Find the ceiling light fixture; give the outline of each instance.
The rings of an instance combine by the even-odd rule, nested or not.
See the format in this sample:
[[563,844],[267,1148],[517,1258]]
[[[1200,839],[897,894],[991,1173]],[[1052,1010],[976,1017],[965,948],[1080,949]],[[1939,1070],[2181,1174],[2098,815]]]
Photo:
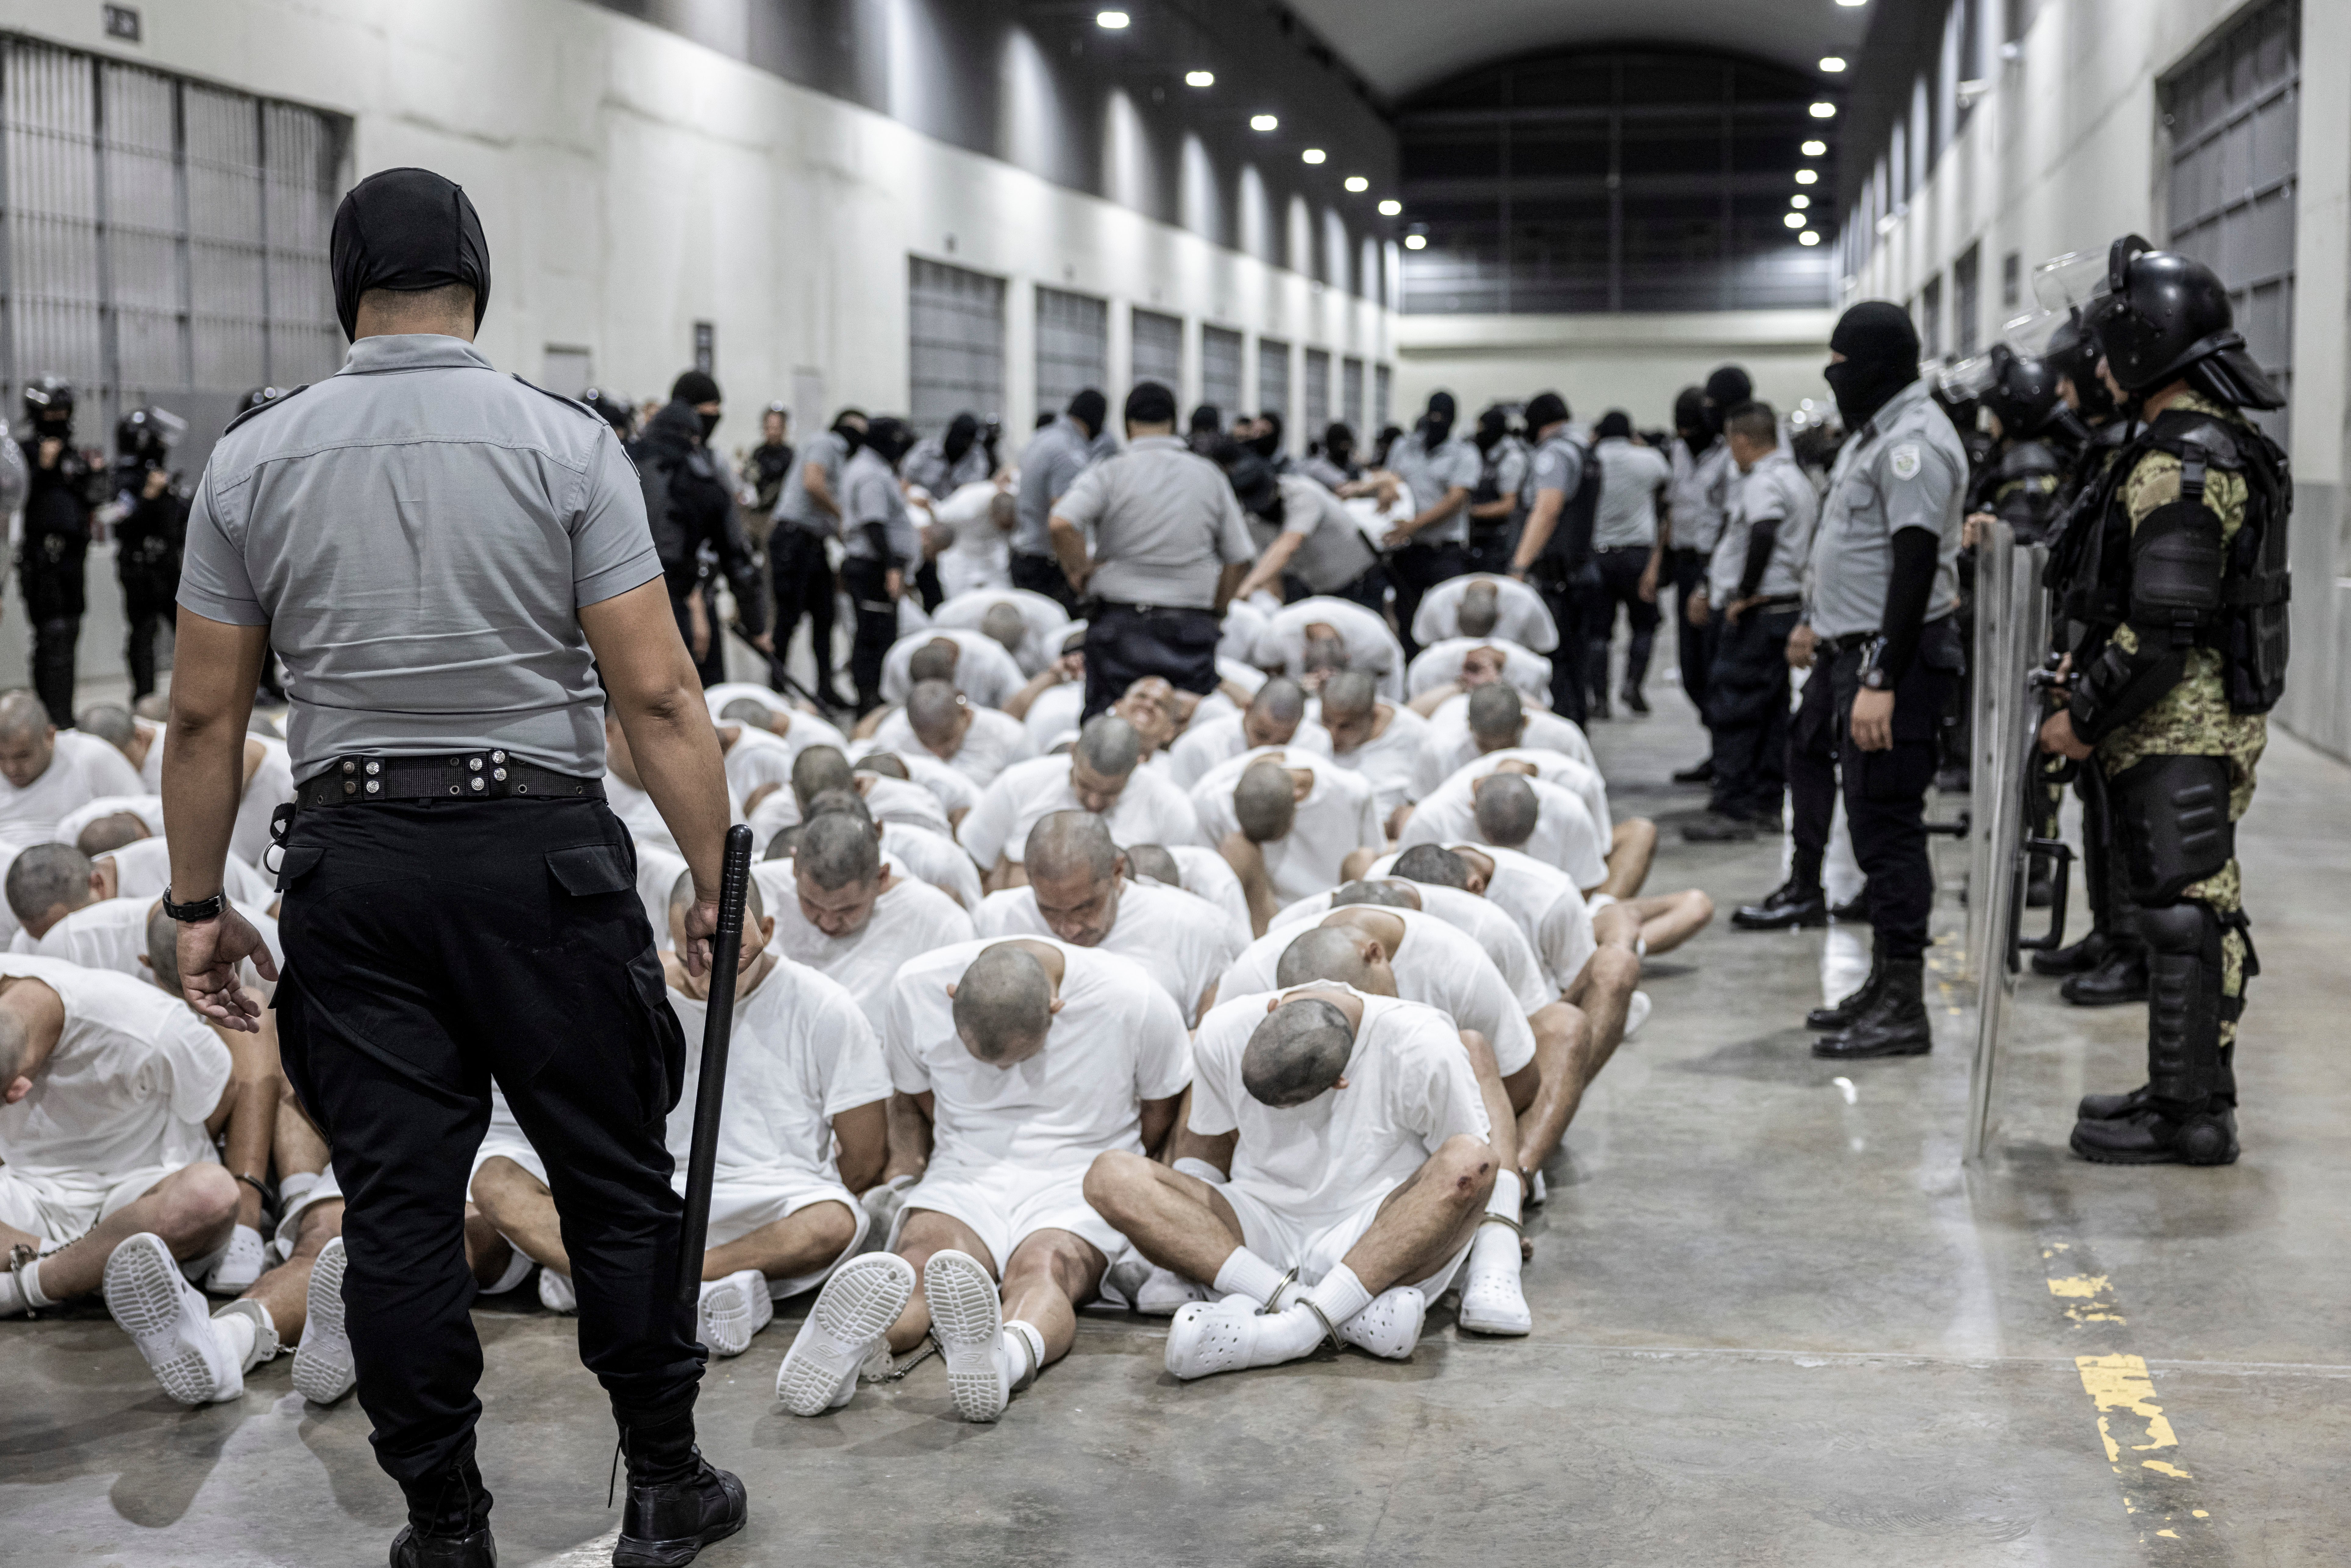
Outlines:
[[1250,117],[1249,125],[1252,130],[1260,132],[1269,132],[1277,129],[1279,124],[1278,117],[1269,113],[1260,113]]
[[1406,235],[1404,241],[1405,247],[1409,250],[1418,251],[1426,247],[1427,244],[1426,235],[1414,234]]
[[1114,10],[1105,10],[1097,13],[1095,19],[1097,26],[1104,29],[1116,30],[1127,28],[1132,21],[1128,12]]
[[1825,155],[1828,147],[1825,141],[1818,140],[1808,140],[1802,144],[1800,150],[1802,155],[1809,157],[1818,157]]
[[1818,171],[1806,168],[1796,171],[1794,176],[1795,183],[1801,185],[1810,185],[1817,183],[1819,178]]
[[1383,199],[1378,204],[1377,211],[1383,216],[1394,217],[1400,215],[1403,210],[1402,203],[1395,198]]
[[1212,87],[1216,80],[1215,73],[1202,69],[1187,71],[1185,78],[1186,85],[1197,89]]
[[1301,161],[1310,165],[1320,165],[1326,162],[1327,154],[1324,150],[1318,148],[1308,148],[1301,151]]
[[1351,193],[1360,193],[1368,190],[1369,182],[1365,176],[1348,176],[1344,182],[1344,189]]
[[1837,112],[1836,107],[1833,102],[1819,100],[1812,103],[1809,107],[1809,112],[1812,118],[1823,120],[1834,117]]
[[1803,214],[1797,212],[1790,212],[1783,216],[1783,225],[1792,229],[1800,229],[1805,226],[1807,220]]
[[1838,5],[1849,8],[1856,8],[1866,4],[1868,0],[1837,0]]
[[1821,237],[1818,233],[1808,229],[1798,235],[1798,243],[1807,246],[1813,246],[1821,244]]
[[1826,56],[1818,60],[1818,68],[1824,73],[1834,74],[1844,72],[1847,68],[1847,62],[1844,57],[1837,56]]
[[1801,211],[1808,209],[1811,204],[1810,197],[1804,194],[1799,193],[1792,196],[1790,204],[1792,209]]

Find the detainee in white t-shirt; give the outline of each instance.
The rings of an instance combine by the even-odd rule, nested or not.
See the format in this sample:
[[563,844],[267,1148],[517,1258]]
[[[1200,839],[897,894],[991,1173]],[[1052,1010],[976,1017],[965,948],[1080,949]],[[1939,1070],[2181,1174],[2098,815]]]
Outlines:
[[1379,699],[1376,683],[1364,672],[1347,671],[1333,674],[1324,685],[1314,712],[1332,739],[1334,761],[1361,774],[1374,787],[1384,823],[1391,836],[1417,791],[1414,787],[1416,767],[1428,731],[1428,721],[1408,707]]
[[1071,1347],[1076,1305],[1093,1297],[1110,1264],[1125,1252],[1125,1239],[1084,1201],[1083,1180],[1096,1155],[1115,1150],[1147,1157],[1166,1141],[1190,1076],[1188,1037],[1174,1000],[1130,960],[1045,937],[960,943],[906,964],[894,982],[884,1040],[893,1082],[929,1134],[928,1168],[906,1197],[890,1253],[846,1265],[822,1292],[778,1375],[778,1393],[787,1410],[812,1416],[847,1402],[861,1366],[883,1348],[903,1354],[929,1333],[940,1343],[956,1410],[968,1421],[995,1421],[1015,1392]]
[[1218,1301],[1186,1303],[1175,1313],[1164,1358],[1166,1370],[1183,1380],[1301,1359],[1332,1335],[1381,1357],[1405,1358],[1417,1343],[1427,1301],[1445,1291],[1487,1227],[1487,1202],[1501,1163],[1488,1138],[1490,1110],[1452,1020],[1435,1009],[1331,984],[1227,999],[1204,1020],[1196,1041],[1194,1092],[1173,1168],[1124,1151],[1099,1156],[1085,1184],[1088,1198],[1165,1274],[1209,1283]]
[[[1611,873],[1605,856],[1606,846],[1581,798],[1565,788],[1527,776],[1514,768],[1478,778],[1458,774],[1415,806],[1396,837],[1398,850],[1424,842],[1475,841],[1518,849],[1564,872],[1588,894],[1603,892]],[[1364,875],[1369,859],[1348,867],[1352,874]]]
[[[886,1015],[892,982],[902,964],[942,946],[969,941],[975,933],[970,915],[934,886],[899,875],[883,862],[879,838],[872,825],[849,812],[826,810],[801,826],[794,853],[789,862],[765,862],[755,868],[755,878],[773,903],[777,943],[782,955],[843,985],[878,1031]],[[779,885],[788,866],[789,883]]]
[[976,920],[980,937],[1046,936],[1132,959],[1167,991],[1190,1026],[1214,1004],[1217,978],[1246,945],[1221,910],[1179,889],[1129,881],[1127,862],[1101,817],[1067,810],[1042,818],[1029,834],[1024,859],[1029,884],[989,895]]
[[1131,844],[1124,847],[1130,878],[1185,892],[1214,906],[1225,919],[1238,946],[1244,946],[1254,938],[1246,895],[1237,876],[1219,852],[1196,845]]
[[1240,880],[1249,905],[1253,931],[1261,935],[1280,906],[1345,881],[1343,868],[1351,854],[1379,854],[1387,843],[1374,789],[1361,775],[1325,758],[1293,747],[1263,748],[1238,756],[1210,769],[1191,790],[1191,802],[1203,836],[1214,842]]
[[1444,704],[1427,720],[1426,737],[1414,773],[1415,796],[1427,795],[1461,767],[1488,753],[1524,747],[1558,751],[1597,770],[1597,762],[1583,731],[1571,721],[1544,709],[1528,707],[1515,687],[1494,681]]
[[997,709],[979,707],[945,681],[925,681],[911,688],[904,706],[883,720],[872,734],[876,747],[907,757],[923,753],[953,768],[980,788],[989,784],[1007,766],[1036,757],[1038,749],[1022,722]]
[[1175,781],[1188,789],[1215,767],[1252,749],[1294,746],[1326,757],[1331,754],[1331,737],[1322,725],[1307,718],[1307,697],[1301,686],[1285,677],[1274,677],[1262,684],[1241,713],[1201,720],[1197,716],[1169,750]]
[[[843,987],[774,951],[775,923],[755,882],[746,913],[747,933],[757,932],[758,956],[739,976],[697,1313],[697,1337],[717,1357],[738,1356],[773,1317],[772,1302],[817,1287],[862,1239],[869,1221],[855,1196],[878,1180],[886,1159],[886,1103],[891,1090],[878,1039]],[[485,1167],[472,1186],[484,1217],[519,1249],[547,1269],[570,1275],[556,1201],[543,1180],[511,1162],[501,1170]],[[668,999],[690,1041],[700,1041],[706,1020],[707,982],[665,954]],[[697,1094],[699,1051],[689,1050],[686,1078],[664,1131],[681,1191],[685,1179]],[[673,949],[684,945],[684,921],[695,899],[688,874],[675,883],[667,906]]]
[[0,837],[26,844],[50,841],[59,819],[96,798],[146,794],[137,772],[120,751],[103,740],[74,731],[58,732],[37,695],[23,689],[0,694]]
[[984,873],[989,891],[1022,884],[1026,877],[1019,861],[1029,832],[1038,820],[1053,811],[1077,810],[1102,815],[1118,841],[1176,844],[1198,842],[1199,824],[1186,794],[1155,771],[1142,767],[1142,741],[1134,727],[1117,714],[1104,713],[1087,722],[1069,757],[1048,756],[1009,767],[991,783],[956,832],[959,841]]

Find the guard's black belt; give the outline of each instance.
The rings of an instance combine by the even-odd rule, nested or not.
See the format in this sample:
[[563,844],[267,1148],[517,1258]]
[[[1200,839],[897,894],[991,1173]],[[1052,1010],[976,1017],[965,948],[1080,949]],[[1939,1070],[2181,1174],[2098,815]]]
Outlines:
[[296,800],[300,809],[346,804],[422,800],[603,799],[603,780],[573,777],[519,761],[501,749],[415,757],[349,756],[334,759],[324,771],[298,784]]
[[1834,658],[1845,653],[1861,649],[1879,635],[1876,630],[1846,634],[1839,637],[1819,638],[1815,645],[1815,652]]

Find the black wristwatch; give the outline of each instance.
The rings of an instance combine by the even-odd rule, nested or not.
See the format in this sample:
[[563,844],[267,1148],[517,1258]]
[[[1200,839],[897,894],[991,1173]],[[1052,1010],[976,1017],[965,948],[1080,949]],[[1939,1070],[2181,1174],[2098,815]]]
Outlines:
[[200,922],[216,917],[225,911],[227,903],[225,891],[218,892],[207,898],[184,904],[173,902],[168,885],[162,896],[162,910],[172,920],[184,923]]

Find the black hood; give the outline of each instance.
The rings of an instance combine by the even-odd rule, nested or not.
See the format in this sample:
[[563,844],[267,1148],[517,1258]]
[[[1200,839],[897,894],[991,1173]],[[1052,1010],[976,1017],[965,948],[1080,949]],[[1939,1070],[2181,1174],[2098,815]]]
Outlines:
[[977,442],[980,425],[976,415],[965,412],[955,416],[948,426],[942,442],[943,453],[950,465],[957,464]]
[[693,404],[681,399],[668,402],[646,423],[637,444],[657,457],[678,460],[691,455],[700,444],[703,419]]
[[471,287],[475,297],[475,326],[478,329],[490,295],[490,271],[486,245],[477,214],[460,186],[428,170],[402,167],[379,172],[360,182],[343,199],[332,222],[330,260],[338,318],[347,337],[355,340],[359,300],[371,288],[416,292],[458,283]]
[[1832,335],[1830,349],[1846,358],[1823,369],[1847,431],[1855,433],[1883,406],[1918,376],[1918,337],[1907,311],[1888,301],[1865,301],[1844,311]]
[[1426,445],[1433,448],[1449,438],[1453,425],[1458,416],[1458,404],[1450,392],[1438,392],[1431,395],[1419,425]]
[[1720,429],[1719,415],[1710,418],[1703,389],[1691,385],[1677,395],[1674,413],[1675,429],[1694,455],[1709,449]]

